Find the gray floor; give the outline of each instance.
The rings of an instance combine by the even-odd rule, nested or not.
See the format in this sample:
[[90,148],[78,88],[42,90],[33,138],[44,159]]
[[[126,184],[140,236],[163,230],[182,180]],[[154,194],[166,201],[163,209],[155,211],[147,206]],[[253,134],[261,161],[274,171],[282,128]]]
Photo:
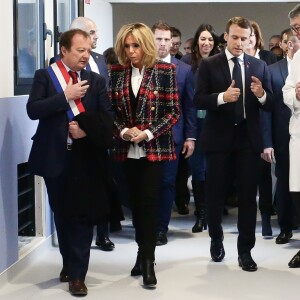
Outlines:
[[[237,262],[236,240],[237,236],[236,227],[236,209],[230,209],[230,215],[224,217],[225,238],[224,243],[226,254],[224,261],[220,263],[211,262],[209,250],[210,240],[206,231],[198,234],[192,234],[191,229],[194,219],[193,215],[185,216],[180,216],[176,213],[173,214],[169,235],[169,243],[165,246],[157,247],[156,256],[156,273],[158,281],[157,289],[151,290],[143,289],[141,277],[135,278],[128,276],[135,261],[136,253],[136,247],[133,237],[134,232],[129,219],[125,221],[123,231],[110,235],[117,246],[114,251],[108,253],[100,251],[93,246],[91,253],[90,266],[86,281],[90,293],[85,299],[95,300],[104,299],[113,300],[134,299],[151,300],[155,299],[192,300],[196,299],[213,300],[217,299],[260,300],[279,300],[285,299],[292,300],[300,298],[299,293],[300,269],[288,269],[287,263],[300,247],[300,232],[296,232],[291,242],[286,245],[275,245],[275,239],[265,240],[261,237],[261,228],[259,219],[257,225],[257,242],[252,254],[259,267],[258,271],[253,273],[244,272],[238,267]],[[67,284],[58,282],[57,276],[61,268],[60,257],[57,247],[50,247],[41,253],[38,259],[32,262],[30,266],[22,271],[0,289],[0,300],[30,300],[53,299],[57,300],[74,299],[67,291]],[[276,216],[272,218],[274,235],[278,234],[278,228],[276,222]]]

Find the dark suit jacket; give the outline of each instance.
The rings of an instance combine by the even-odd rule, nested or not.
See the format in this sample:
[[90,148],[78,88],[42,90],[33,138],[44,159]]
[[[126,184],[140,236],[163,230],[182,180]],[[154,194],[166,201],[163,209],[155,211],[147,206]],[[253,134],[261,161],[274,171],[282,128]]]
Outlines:
[[176,76],[179,95],[179,101],[181,109],[181,114],[179,119],[177,123],[173,127],[173,135],[175,144],[181,144],[188,138],[192,138],[196,139],[196,116],[196,108],[193,102],[194,91],[193,84],[193,75],[190,66],[175,58],[171,56],[171,63],[175,64],[176,68]]
[[81,72],[81,80],[87,80],[90,86],[82,101],[85,111],[74,118],[80,125],[87,135],[84,139],[73,139],[72,151],[67,151],[68,124],[67,111],[69,106],[64,94],[57,92],[46,69],[36,71],[32,88],[27,105],[27,111],[30,118],[39,121],[36,133],[33,137],[33,143],[29,158],[29,172],[47,178],[54,178],[66,171],[67,185],[67,193],[61,200],[64,204],[60,213],[65,215],[78,216],[83,221],[93,224],[97,224],[110,213],[110,201],[112,197],[111,186],[108,185],[109,181],[108,150],[112,142],[112,134],[113,114],[107,92],[104,78],[96,73],[83,70]]
[[260,59],[266,62],[267,65],[270,65],[276,63],[278,60],[276,55],[270,51],[266,50],[260,50],[259,55]]
[[[103,55],[93,51],[91,51],[91,55],[94,59],[97,65],[99,70],[99,74],[103,76],[105,78],[107,88],[109,85],[109,78],[107,66],[105,59]],[[51,64],[61,59],[59,55],[56,55],[50,59],[49,64]],[[86,70],[90,71],[91,69],[89,62],[86,67]]]
[[[205,152],[220,152],[229,151],[231,148],[235,130],[234,119],[234,103],[228,103],[218,106],[217,100],[219,93],[226,91],[232,82],[230,71],[225,51],[221,53],[202,60],[197,72],[196,91],[194,100],[197,108],[207,110],[207,112],[200,139]],[[245,72],[245,107],[247,122],[247,126],[250,142],[253,150],[260,153],[263,149],[263,141],[259,119],[259,109],[271,110],[273,100],[269,74],[266,63],[248,55],[244,54]],[[257,77],[262,83],[263,87],[266,92],[266,101],[264,105],[261,105],[257,98],[250,90],[251,80],[251,76]]]
[[[29,159],[29,168],[33,174],[45,177],[57,177],[62,171],[65,164],[67,139],[68,135],[68,120],[66,112],[69,108],[68,102],[66,100],[64,93],[57,93],[52,81],[46,69],[36,70],[32,87],[27,104],[27,113],[32,120],[40,120],[35,135],[32,137],[33,143]],[[81,70],[81,80],[87,80],[90,86],[85,96],[82,101],[86,111],[102,111],[112,113],[111,105],[109,101],[106,89],[105,80],[103,77],[93,72]]]
[[171,128],[177,121],[180,115],[179,98],[176,80],[175,69],[175,65],[159,61],[151,68],[146,68],[139,91],[137,102],[137,107],[135,116],[133,115],[130,96],[131,66],[113,65],[111,71],[111,78],[110,95],[113,107],[116,114],[115,127],[115,144],[113,148],[113,154],[115,159],[120,160],[124,160],[127,158],[130,142],[124,141],[120,138],[120,132],[125,128],[131,128],[135,126],[141,130],[147,129],[151,131],[154,137],[152,140],[143,142],[143,146],[145,150],[148,161],[156,161],[173,160],[176,158],[174,146],[173,135]]
[[274,97],[274,107],[272,113],[263,112],[265,123],[264,138],[265,148],[272,147],[274,148],[276,152],[281,152],[285,149],[289,142],[290,137],[289,130],[289,123],[291,115],[290,109],[284,104],[283,97],[282,89],[285,83],[288,74],[287,59],[285,58],[268,67],[270,73],[271,83],[273,91]]

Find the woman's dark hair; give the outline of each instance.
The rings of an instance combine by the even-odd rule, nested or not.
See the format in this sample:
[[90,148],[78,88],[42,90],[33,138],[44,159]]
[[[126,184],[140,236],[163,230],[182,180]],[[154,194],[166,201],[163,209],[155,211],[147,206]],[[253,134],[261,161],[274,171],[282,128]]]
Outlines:
[[118,59],[115,52],[113,47],[109,47],[111,48],[107,48],[103,53],[104,59],[105,57],[106,64],[111,64],[109,65],[118,64]]
[[211,56],[219,52],[217,47],[219,42],[218,37],[212,25],[208,24],[201,24],[198,28],[194,36],[193,43],[191,47],[191,63],[192,69],[194,72],[197,68],[202,58],[202,57],[199,50],[198,42],[200,34],[204,31],[208,31],[212,36],[214,41],[214,45],[212,50],[209,55],[210,56]]

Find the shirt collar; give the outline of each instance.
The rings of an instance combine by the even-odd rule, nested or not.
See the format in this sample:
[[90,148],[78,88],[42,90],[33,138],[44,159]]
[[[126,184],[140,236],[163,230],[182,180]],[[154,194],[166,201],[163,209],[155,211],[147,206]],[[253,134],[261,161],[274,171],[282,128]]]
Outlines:
[[139,68],[134,67],[132,63],[131,65],[132,69],[132,76],[143,76],[145,68],[143,65],[143,67],[141,71],[140,72]]
[[171,63],[171,57],[170,52],[165,58],[161,58],[162,61],[169,63]]
[[[230,61],[234,56],[229,52],[227,48],[225,50],[225,54],[227,58],[228,61]],[[244,53],[243,53],[239,56],[238,57],[239,61],[245,62],[244,61]]]
[[[65,64],[64,64],[63,60],[61,60],[63,64],[67,71],[67,72],[72,71],[74,70],[72,70]],[[78,78],[80,78],[81,71],[76,71],[78,75]]]

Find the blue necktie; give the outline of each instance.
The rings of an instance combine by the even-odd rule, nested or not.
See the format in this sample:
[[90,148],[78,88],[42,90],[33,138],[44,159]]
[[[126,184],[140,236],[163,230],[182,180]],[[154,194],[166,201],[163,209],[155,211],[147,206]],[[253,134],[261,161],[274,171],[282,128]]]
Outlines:
[[241,67],[237,57],[233,57],[232,60],[234,62],[234,66],[232,74],[232,80],[235,80],[235,87],[240,89],[240,95],[237,101],[236,103],[235,101],[235,124],[237,124],[241,123],[244,119],[244,114],[243,95],[243,85],[242,80]]

